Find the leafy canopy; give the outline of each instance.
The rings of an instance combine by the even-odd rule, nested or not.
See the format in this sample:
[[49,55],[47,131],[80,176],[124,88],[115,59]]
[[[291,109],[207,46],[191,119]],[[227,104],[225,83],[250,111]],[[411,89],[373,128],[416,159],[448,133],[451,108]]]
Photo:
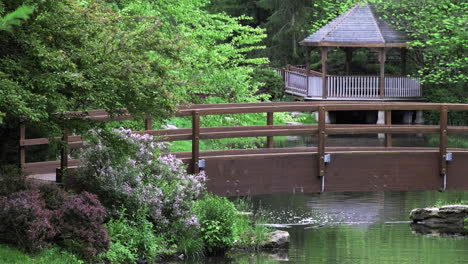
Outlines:
[[13,32],[0,31],[0,111],[13,118],[21,116],[29,120],[56,123],[61,119],[53,113],[75,110],[103,108],[116,115],[122,108],[126,108],[135,115],[151,114],[157,117],[168,116],[177,101],[171,90],[172,81],[168,61],[177,61],[180,48],[179,42],[162,35],[159,18],[140,17],[116,13],[100,1],[49,0],[39,1],[24,1],[0,0],[5,12],[9,12],[21,5],[35,4],[35,12],[27,22],[17,26]]

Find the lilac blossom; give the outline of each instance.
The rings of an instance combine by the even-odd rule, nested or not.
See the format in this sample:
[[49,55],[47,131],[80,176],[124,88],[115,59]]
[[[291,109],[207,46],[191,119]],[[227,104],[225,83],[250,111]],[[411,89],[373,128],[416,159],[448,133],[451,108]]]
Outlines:
[[[107,206],[111,207],[124,205],[130,211],[139,209],[130,207],[137,205],[148,208],[148,214],[157,227],[162,228],[169,223],[179,221],[191,226],[198,226],[198,220],[191,215],[191,208],[195,199],[205,190],[206,176],[204,172],[193,175],[187,173],[183,162],[172,154],[162,154],[162,150],[166,147],[167,143],[159,142],[151,135],[133,133],[130,129],[113,129],[111,140],[101,135],[101,131],[91,131],[92,139],[83,149],[81,160],[83,167],[81,174],[91,176],[95,184],[92,187],[94,192],[109,198]],[[128,146],[125,153],[113,146],[123,144]],[[111,203],[122,200],[124,204],[116,205]],[[113,140],[117,140],[120,144],[114,144]]]

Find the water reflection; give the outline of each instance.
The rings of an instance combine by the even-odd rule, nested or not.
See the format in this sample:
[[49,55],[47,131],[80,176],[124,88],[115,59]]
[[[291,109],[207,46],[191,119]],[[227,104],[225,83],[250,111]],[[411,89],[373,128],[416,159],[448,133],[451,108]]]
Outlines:
[[[237,253],[229,258],[205,260],[198,263],[252,263],[258,264],[289,263],[336,263],[355,264],[374,263],[383,264],[406,263],[410,264],[419,263],[468,263],[468,238],[440,237],[427,234],[423,235],[411,228],[409,220],[409,213],[411,209],[435,204],[439,200],[453,202],[457,200],[468,200],[468,192],[450,191],[445,193],[433,192],[383,192],[361,193],[330,193],[320,194],[270,195],[259,196],[251,198],[255,210],[266,217],[271,224],[275,224],[290,232],[291,240],[289,251],[280,253],[275,252],[254,254],[248,253]],[[196,263],[192,260],[184,263]]]

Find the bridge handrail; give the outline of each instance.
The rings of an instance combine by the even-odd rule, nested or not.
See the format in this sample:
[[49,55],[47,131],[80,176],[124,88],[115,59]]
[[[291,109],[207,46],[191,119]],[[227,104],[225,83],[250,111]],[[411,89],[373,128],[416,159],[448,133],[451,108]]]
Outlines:
[[[136,132],[158,136],[167,141],[192,140],[192,168],[194,172],[198,172],[199,140],[244,137],[267,137],[267,148],[274,148],[273,136],[300,135],[318,135],[319,139],[317,151],[319,155],[319,175],[324,177],[325,163],[325,147],[326,135],[337,134],[363,134],[386,133],[385,147],[392,148],[391,134],[404,133],[435,133],[440,134],[440,173],[444,174],[446,170],[447,134],[463,134],[468,133],[468,126],[448,126],[448,111],[468,111],[468,104],[413,103],[391,102],[382,103],[353,101],[344,103],[330,102],[267,103],[251,103],[208,105],[191,105],[179,106],[176,116],[192,116],[192,128],[178,129],[152,130],[150,117],[145,119],[145,130]],[[385,111],[386,115],[385,124],[359,125],[325,124],[325,111],[349,111],[351,110],[374,110]],[[200,127],[200,116],[208,115],[241,114],[247,113],[267,113],[266,126],[225,127]],[[424,110],[437,111],[441,112],[439,125],[391,125],[391,110]],[[318,111],[319,115],[318,125],[285,126],[273,124],[273,112],[290,112],[292,111]],[[134,118],[127,114],[111,118],[104,110],[94,110],[90,111],[65,113],[76,117],[98,121],[125,120]],[[48,138],[25,139],[25,125],[23,121],[20,125],[20,158],[22,167],[26,166],[26,147],[50,143]],[[83,146],[83,142],[80,136],[69,136],[65,130],[61,139],[72,148],[79,148]],[[63,147],[61,151],[61,165],[62,171],[68,167],[68,148]]]

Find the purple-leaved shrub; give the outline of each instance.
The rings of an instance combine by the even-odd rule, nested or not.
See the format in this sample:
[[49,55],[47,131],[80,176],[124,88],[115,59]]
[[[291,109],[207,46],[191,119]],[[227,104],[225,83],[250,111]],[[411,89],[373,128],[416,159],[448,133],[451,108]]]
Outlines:
[[97,194],[106,207],[116,211],[124,206],[130,215],[142,208],[147,208],[149,216],[156,228],[168,230],[172,223],[181,223],[194,226],[198,223],[190,211],[194,201],[204,190],[206,178],[204,172],[194,175],[188,174],[182,162],[173,155],[163,155],[161,151],[165,143],[157,143],[152,136],[137,134],[122,128],[110,132],[102,131],[90,131],[88,141],[83,150],[81,158],[81,167],[78,172],[78,176],[85,185],[86,189]]
[[104,223],[106,215],[105,209],[98,200],[95,194],[84,192],[79,195],[67,198],[63,203],[59,209],[55,211],[55,220],[59,233],[58,237],[69,250],[76,253],[86,259],[92,259],[100,253],[107,251],[109,247],[110,239],[105,228]]
[[52,239],[56,234],[56,230],[51,223],[51,211],[45,208],[45,202],[38,190],[26,190],[14,193],[7,197],[0,197],[0,241],[15,244],[20,247],[32,252],[43,248],[48,245],[48,240]]

